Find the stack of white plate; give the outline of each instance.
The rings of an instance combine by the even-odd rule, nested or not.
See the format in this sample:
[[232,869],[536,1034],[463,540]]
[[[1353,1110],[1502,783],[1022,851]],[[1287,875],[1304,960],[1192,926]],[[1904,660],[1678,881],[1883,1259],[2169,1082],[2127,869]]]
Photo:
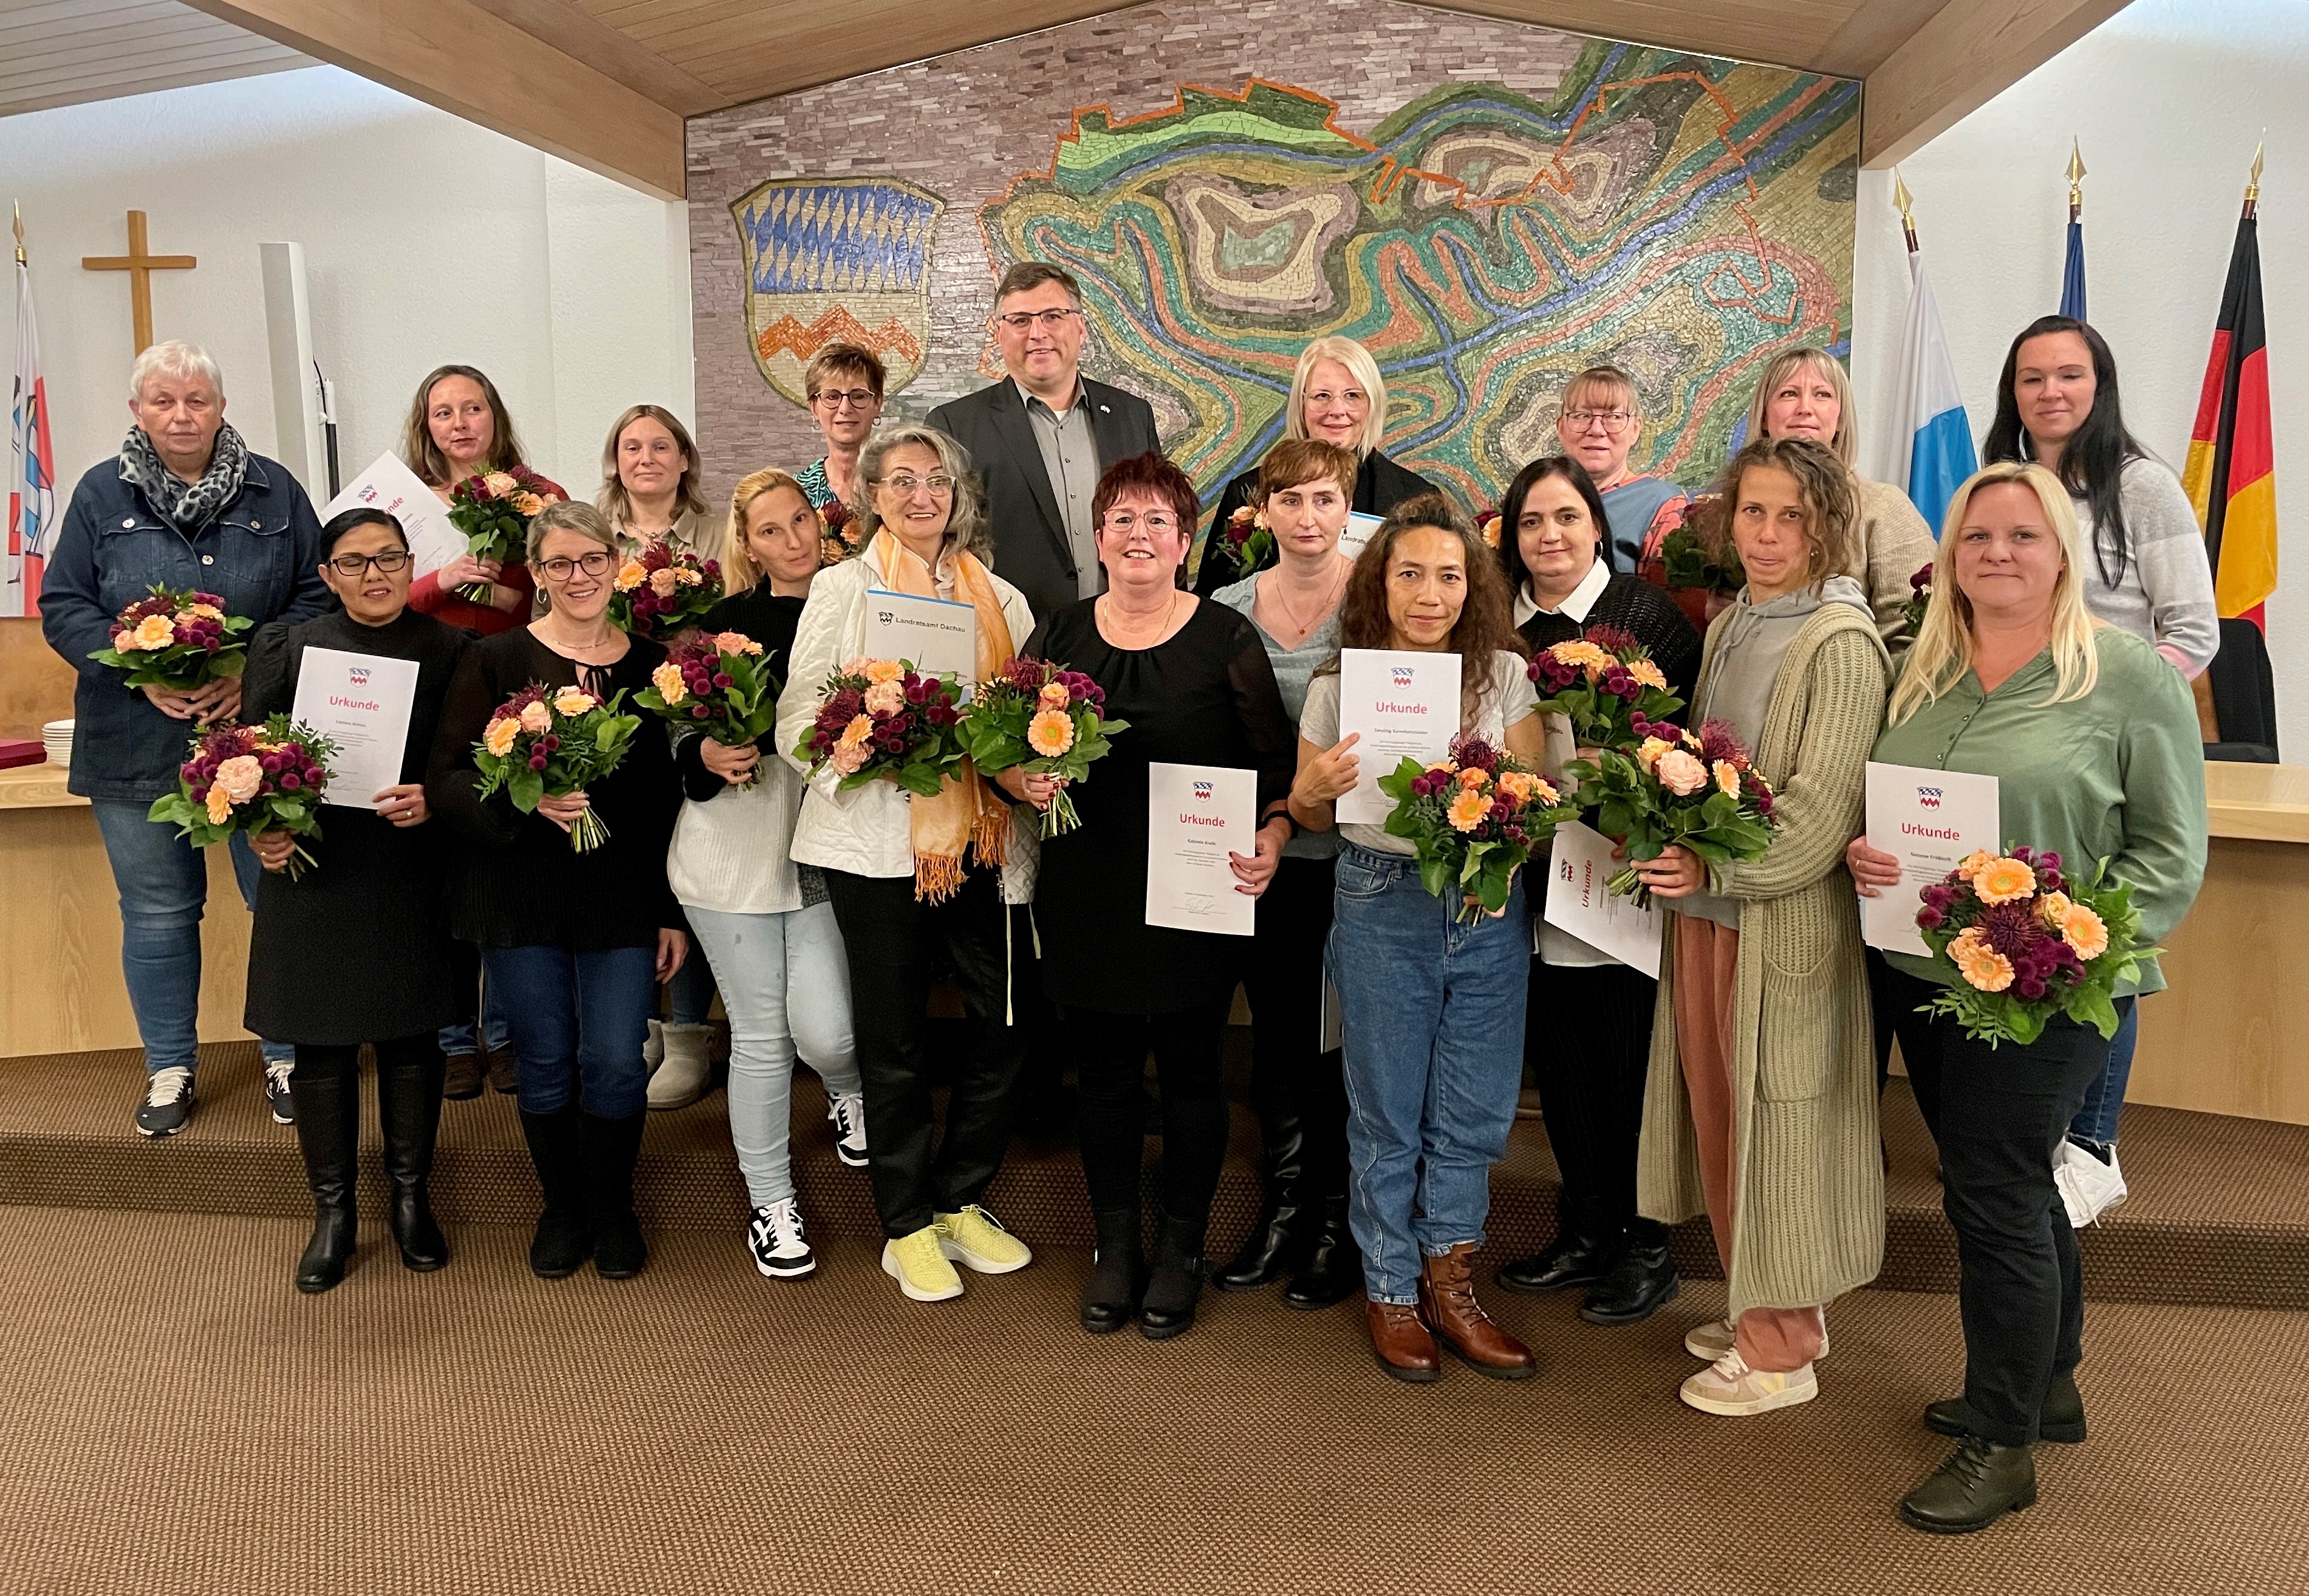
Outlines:
[[70,718],[44,724],[42,737],[47,760],[53,765],[68,768],[70,763],[74,722]]

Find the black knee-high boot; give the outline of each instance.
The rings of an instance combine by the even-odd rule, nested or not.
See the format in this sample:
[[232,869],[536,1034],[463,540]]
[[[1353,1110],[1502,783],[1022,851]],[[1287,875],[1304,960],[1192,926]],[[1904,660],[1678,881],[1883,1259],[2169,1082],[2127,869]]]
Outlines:
[[593,1252],[593,1240],[588,1219],[584,1167],[580,1141],[580,1111],[574,1101],[549,1114],[521,1110],[520,1119],[545,1200],[530,1251],[532,1271],[543,1279],[559,1279],[575,1272]]
[[1213,1285],[1224,1291],[1247,1291],[1265,1286],[1303,1262],[1313,1227],[1306,1187],[1307,1139],[1295,1093],[1276,1085],[1258,1094],[1262,1139],[1264,1194],[1260,1213],[1233,1259],[1212,1276]]
[[[356,1244],[359,1115],[358,1065],[343,1058],[314,1056],[317,1050],[300,1049],[299,1066],[290,1078],[298,1135],[315,1204],[314,1229],[295,1271],[295,1288],[307,1294],[325,1291],[339,1284],[354,1254]],[[342,1052],[357,1061],[355,1049],[330,1049],[331,1055]]]
[[585,1197],[593,1236],[593,1255],[597,1271],[604,1279],[627,1279],[639,1273],[646,1262],[647,1249],[633,1204],[633,1180],[647,1116],[646,1109],[616,1120],[584,1113],[582,1116]]
[[428,1184],[443,1095],[445,1063],[433,1035],[382,1043],[377,1049],[377,1086],[386,1169],[391,1189],[390,1226],[405,1266],[419,1272],[440,1269],[448,1260],[448,1246],[429,1207]]

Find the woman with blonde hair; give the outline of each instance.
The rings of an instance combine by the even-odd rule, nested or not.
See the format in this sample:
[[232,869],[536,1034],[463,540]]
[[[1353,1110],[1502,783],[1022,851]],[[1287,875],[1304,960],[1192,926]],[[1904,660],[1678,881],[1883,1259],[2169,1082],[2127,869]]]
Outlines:
[[1747,419],[1748,438],[1802,438],[1828,447],[1849,470],[1857,503],[1855,533],[1843,574],[1862,582],[1881,637],[1896,655],[1908,644],[1905,609],[1913,595],[1912,577],[1933,559],[1933,533],[1903,490],[1857,474],[1857,421],[1853,392],[1842,364],[1824,349],[1807,347],[1786,351],[1770,362],[1751,399]]
[[[853,1042],[845,954],[822,872],[789,857],[803,788],[800,775],[777,755],[773,736],[735,747],[693,734],[680,739],[674,753],[686,794],[668,860],[668,876],[702,952],[713,961],[731,1023],[729,1115],[732,1141],[751,1202],[746,1240],[758,1271],[774,1279],[805,1277],[817,1267],[797,1201],[790,1159],[791,1081],[798,1055],[824,1078],[841,1162],[856,1167],[866,1164],[864,1103]],[[823,524],[795,477],[763,469],[738,481],[717,554],[730,594],[700,622],[704,632],[741,635],[761,648],[761,665],[774,680],[787,678],[795,629],[817,571]],[[652,1085],[675,1065],[670,1056]]]
[[[1872,755],[1879,761],[1995,776],[2002,841],[2056,857],[2062,872],[2131,887],[2142,946],[2154,946],[2181,922],[2202,881],[2208,827],[2200,731],[2188,683],[2150,641],[2094,618],[2088,605],[2093,577],[2068,489],[2043,465],[2006,461],[1978,472],[1953,497],[1926,612]],[[1892,1019],[1916,1097],[1940,1149],[1944,1210],[1959,1242],[1959,1300],[1967,1357],[1963,1395],[1929,1404],[1924,1422],[1960,1448],[1900,1505],[1905,1521],[1929,1532],[1967,1532],[2036,1499],[2032,1443],[2081,1441],[2086,1419],[2073,1373],[2081,1357],[2082,1294],[2079,1251],[2054,1173],[2059,1148],[2112,1047],[2097,1029],[2055,1015],[2035,1044],[1993,1045],[1969,1038],[1957,1019],[1918,1012],[1950,978],[1935,961],[1894,952],[1876,980],[1876,1003]],[[1864,836],[1851,838],[1845,858],[1863,896],[1898,887],[1900,861],[1868,846]],[[2120,1024],[2139,994],[2162,990],[2166,979],[2153,957],[2116,990]]]
[[1639,867],[1639,878],[1668,908],[1639,1155],[1638,1204],[1643,1216],[1670,1226],[1706,1212],[1727,1279],[1730,1316],[1691,1331],[1686,1349],[1711,1365],[1682,1383],[1682,1400],[1706,1413],[1746,1417],[1814,1399],[1813,1362],[1827,1348],[1824,1305],[1874,1278],[1883,1253],[1883,1197],[1872,1050],[1858,917],[1843,851],[1863,817],[1865,761],[1882,720],[1889,664],[1859,584],[1845,573],[1857,512],[1848,468],[1822,445],[1798,439],[1760,439],[1743,447],[1725,473],[1732,533],[1748,578],[1740,594],[1708,627],[1689,721],[1716,758],[1730,757],[1734,738],[1777,794],[1769,846],[1760,858],[1711,865],[1680,845]]
[[670,411],[653,403],[628,406],[610,430],[602,453],[602,482],[593,500],[618,535],[621,550],[629,555],[658,544],[709,558],[720,528],[710,522],[710,508],[702,491],[703,468],[688,429]]
[[[1284,411],[1284,439],[1313,439],[1353,451],[1359,464],[1349,511],[1382,517],[1408,499],[1436,490],[1431,483],[1390,459],[1379,448],[1386,431],[1387,399],[1385,381],[1368,349],[1351,337],[1329,336],[1310,342],[1298,360]],[[1230,480],[1222,492],[1197,572],[1193,591],[1206,597],[1257,572],[1242,568],[1223,547],[1219,533],[1239,509],[1259,507],[1260,468],[1256,464]],[[1276,560],[1271,552],[1259,568]]]

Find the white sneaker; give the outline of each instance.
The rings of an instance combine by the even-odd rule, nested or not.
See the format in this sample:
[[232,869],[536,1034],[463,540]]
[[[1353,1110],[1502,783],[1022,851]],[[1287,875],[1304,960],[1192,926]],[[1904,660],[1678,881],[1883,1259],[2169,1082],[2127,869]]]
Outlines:
[[827,1119],[836,1126],[836,1154],[841,1164],[852,1167],[865,1167],[869,1163],[863,1092],[831,1095]]
[[[1684,1344],[1690,1355],[1712,1363],[1734,1350],[1736,1343],[1736,1325],[1733,1320],[1727,1319],[1702,1323],[1688,1332]],[[1828,1332],[1823,1326],[1821,1343],[1813,1362],[1823,1361],[1829,1354],[1829,1343]]]
[[668,1024],[662,1027],[664,1059],[650,1079],[647,1090],[647,1107],[655,1110],[672,1110],[692,1104],[704,1095],[711,1077],[711,1047],[713,1028],[709,1024]]
[[1751,1370],[1735,1350],[1715,1361],[1708,1368],[1686,1379],[1680,1390],[1681,1400],[1698,1410],[1720,1416],[1750,1416],[1810,1401],[1819,1394],[1812,1364],[1790,1373],[1770,1373]]
[[2080,1228],[2097,1222],[2100,1215],[2123,1202],[2130,1193],[2113,1147],[2106,1163],[2073,1141],[2063,1139],[2053,1172],[2072,1228]]
[[814,1273],[816,1259],[805,1238],[804,1227],[796,1200],[789,1199],[753,1210],[748,1223],[748,1245],[759,1273],[774,1279],[797,1279]]

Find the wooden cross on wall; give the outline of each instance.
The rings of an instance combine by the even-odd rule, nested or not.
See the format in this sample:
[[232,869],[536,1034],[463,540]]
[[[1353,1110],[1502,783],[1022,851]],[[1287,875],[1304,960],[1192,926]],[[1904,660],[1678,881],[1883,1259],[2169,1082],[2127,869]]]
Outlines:
[[136,354],[140,354],[154,342],[151,295],[151,273],[157,270],[191,270],[198,265],[195,256],[152,256],[148,253],[147,216],[143,211],[130,210],[126,213],[129,254],[124,256],[82,257],[83,269],[101,271],[124,271],[129,273]]

